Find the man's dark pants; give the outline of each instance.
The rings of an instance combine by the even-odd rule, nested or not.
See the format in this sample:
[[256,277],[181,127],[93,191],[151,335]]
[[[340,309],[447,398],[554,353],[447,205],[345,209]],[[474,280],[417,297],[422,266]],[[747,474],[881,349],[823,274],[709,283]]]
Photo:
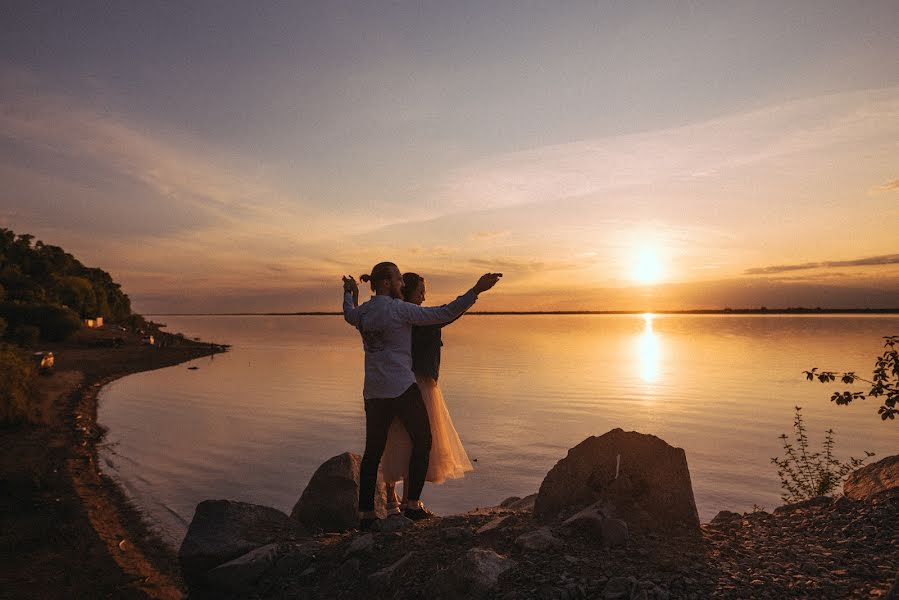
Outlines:
[[389,428],[394,418],[399,418],[409,434],[412,445],[408,479],[404,484],[407,488],[407,500],[412,501],[420,499],[427,471],[432,440],[427,410],[417,384],[413,384],[403,394],[395,398],[365,399],[366,427],[366,443],[360,471],[359,511],[373,511],[378,468],[386,444]]

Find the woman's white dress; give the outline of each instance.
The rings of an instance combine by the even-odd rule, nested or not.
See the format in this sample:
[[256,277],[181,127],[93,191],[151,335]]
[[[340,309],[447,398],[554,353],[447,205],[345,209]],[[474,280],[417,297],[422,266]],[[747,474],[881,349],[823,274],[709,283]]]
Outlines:
[[[432,442],[426,481],[439,484],[447,479],[462,478],[465,472],[473,470],[473,465],[469,459],[451,419],[442,394],[435,379],[416,375],[417,382],[421,392],[423,401],[427,409],[431,428]],[[387,442],[381,462],[382,475],[385,482],[394,483],[405,479],[408,470],[411,451],[411,441],[400,419],[395,419],[390,427]]]

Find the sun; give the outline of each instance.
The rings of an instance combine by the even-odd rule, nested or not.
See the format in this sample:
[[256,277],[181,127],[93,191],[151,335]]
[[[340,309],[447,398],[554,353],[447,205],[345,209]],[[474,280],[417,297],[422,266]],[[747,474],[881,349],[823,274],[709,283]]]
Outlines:
[[643,285],[650,285],[660,282],[664,276],[664,268],[658,253],[654,248],[648,247],[644,247],[638,251],[631,275],[634,280]]

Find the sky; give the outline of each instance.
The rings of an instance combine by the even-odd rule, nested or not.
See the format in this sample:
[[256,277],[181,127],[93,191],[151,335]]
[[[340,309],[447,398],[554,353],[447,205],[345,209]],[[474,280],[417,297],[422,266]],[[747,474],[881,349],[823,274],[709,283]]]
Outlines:
[[142,313],[339,310],[342,274],[360,275],[384,259],[427,278],[430,303],[444,303],[469,288],[483,271],[503,271],[503,283],[478,301],[479,310],[665,310],[755,307],[899,307],[899,6],[893,0],[880,2],[379,2],[1,3],[0,22],[0,225],[63,247],[87,264],[110,271]]

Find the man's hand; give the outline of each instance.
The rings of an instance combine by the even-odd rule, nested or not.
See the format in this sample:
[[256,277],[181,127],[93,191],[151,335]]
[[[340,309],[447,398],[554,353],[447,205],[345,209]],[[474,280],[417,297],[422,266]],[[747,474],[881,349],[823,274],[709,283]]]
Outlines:
[[495,286],[498,281],[502,277],[502,273],[486,273],[480,278],[473,288],[476,294],[479,294],[490,289]]
[[350,292],[354,294],[358,294],[358,284],[352,276],[343,276],[343,282],[344,292]]

